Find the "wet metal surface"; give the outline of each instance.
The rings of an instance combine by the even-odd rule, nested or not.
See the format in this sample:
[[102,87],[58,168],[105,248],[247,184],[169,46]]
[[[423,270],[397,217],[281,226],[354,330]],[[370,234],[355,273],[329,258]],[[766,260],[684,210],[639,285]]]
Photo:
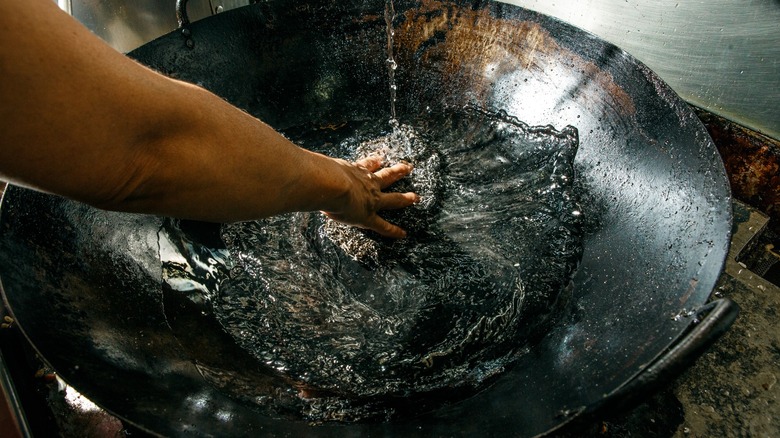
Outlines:
[[[503,0],[510,3],[553,16],[593,33],[627,51],[646,64],[688,102],[780,140],[780,113],[775,108],[780,96],[780,26],[780,4],[776,0],[687,2],[673,0],[637,1],[615,0],[561,0],[556,2],[533,0]],[[71,3],[74,16],[120,51],[126,52],[174,29],[176,25],[171,1],[143,0],[60,0],[60,4]],[[220,7],[225,10],[249,4],[251,0],[190,0],[189,15],[195,20],[207,17]]]
[[553,16],[593,33],[627,51],[647,65],[688,102],[780,140],[780,113],[776,110],[780,96],[780,3],[775,0],[755,0],[747,2],[735,2],[727,0],[715,0],[703,2],[668,0],[560,0],[555,2],[539,0],[505,0],[505,1]]
[[[735,239],[726,264],[726,274],[721,279],[716,289],[716,295],[729,297],[738,302],[742,310],[741,316],[727,335],[690,370],[682,376],[675,389],[675,394],[685,408],[685,419],[678,431],[678,436],[702,437],[719,436],[725,437],[744,436],[767,437],[780,436],[780,386],[776,383],[780,375],[780,313],[780,288],[745,268],[737,261],[746,243]],[[766,223],[768,218],[759,212],[742,204],[735,204],[735,225],[744,229],[738,236],[746,238],[754,236]]]
[[[737,203],[735,221],[739,230],[735,233],[729,258],[727,272],[722,275],[716,290],[716,296],[729,296],[740,304],[742,311],[738,320],[729,332],[688,371],[658,394],[622,416],[598,421],[571,435],[575,437],[674,437],[678,438],[705,437],[777,436],[780,432],[780,394],[777,383],[780,340],[776,328],[779,319],[774,310],[780,307],[780,288],[766,283],[733,260],[766,223],[766,217],[748,206]],[[67,404],[65,400],[66,393],[58,391],[56,383],[47,383],[42,379],[36,379],[37,390],[31,392],[46,395],[49,410],[53,413],[53,419],[34,417],[33,432],[39,432],[48,421],[54,421],[57,427],[46,433],[58,432],[65,438],[80,437],[90,433],[105,432],[104,426],[115,422],[92,411],[83,412]],[[2,340],[12,336],[21,337],[17,326],[1,332]],[[34,361],[24,372],[24,380],[44,364]],[[132,436],[146,437],[142,431],[131,429]],[[102,425],[93,421],[98,418],[105,419]],[[4,342],[4,353],[10,352]],[[29,413],[35,413],[28,404]]]
[[[223,360],[216,379],[213,372],[206,379],[235,396],[268,410],[314,421],[347,421],[406,418],[473,395],[507,370],[553,324],[568,301],[569,285],[581,254],[581,214],[574,189],[573,163],[577,145],[576,132],[570,127],[559,133],[546,127],[529,127],[500,115],[459,109],[441,114],[427,113],[420,120],[346,124],[339,129],[285,132],[296,144],[351,161],[371,153],[382,153],[390,163],[403,159],[415,166],[414,172],[395,189],[420,193],[424,201],[405,210],[379,213],[409,231],[407,239],[395,241],[327,220],[317,213],[295,213],[253,222],[226,225],[208,234],[208,251],[201,242],[203,232],[188,222],[167,223],[161,231],[161,255],[164,265],[165,292],[193,302],[196,313],[216,319],[237,345],[267,367],[266,375],[283,376],[272,392],[261,385],[230,384],[246,372]],[[215,362],[205,344],[189,354],[202,365]],[[166,307],[169,325],[182,316],[182,307]],[[176,337],[193,338],[184,329]]]
[[[590,406],[595,410],[623,383],[635,377],[693,323],[687,316],[707,300],[717,280],[728,246],[731,200],[723,167],[714,147],[695,115],[656,75],[621,50],[555,20],[503,4],[425,1],[396,3],[398,116],[423,114],[426,107],[473,105],[536,125],[574,126],[580,131],[580,148],[575,163],[587,221],[582,263],[575,277],[571,303],[559,322],[535,348],[487,390],[466,401],[402,424],[309,427],[305,423],[259,418],[253,410],[205,384],[189,355],[181,348],[164,317],[156,239],[161,219],[100,212],[56,198],[13,188],[6,192],[2,217],[3,247],[0,258],[5,292],[22,327],[59,373],[86,395],[136,423],[170,436],[196,430],[223,435],[248,433],[350,435],[389,433],[397,434],[506,433],[531,435],[553,429]],[[178,32],[146,46],[132,55],[165,73],[200,84],[280,129],[311,123],[337,125],[347,120],[387,118],[388,108],[383,1],[300,4],[293,9],[275,1],[227,12],[190,25],[193,47],[187,47]],[[508,70],[508,57],[524,68]],[[486,49],[491,37],[499,41],[494,51]],[[447,57],[452,48],[461,58]]]
[[729,297],[741,306],[740,316],[727,334],[722,338],[686,372],[657,395],[625,415],[594,424],[585,434],[590,437],[604,437],[623,438],[640,436],[647,437],[704,438],[709,437],[774,437],[780,435],[780,387],[777,383],[780,373],[780,333],[777,329],[780,318],[780,288],[755,274],[738,262],[739,257],[767,225],[768,218],[756,209],[740,202],[735,202],[735,232],[725,270],[715,290],[715,297]]

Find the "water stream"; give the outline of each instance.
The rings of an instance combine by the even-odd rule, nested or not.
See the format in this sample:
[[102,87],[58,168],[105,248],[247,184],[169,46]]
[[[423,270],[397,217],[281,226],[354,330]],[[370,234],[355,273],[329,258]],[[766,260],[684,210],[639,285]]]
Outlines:
[[393,0],[386,0],[384,15],[386,26],[387,56],[387,67],[389,83],[389,90],[390,112],[391,123],[395,123],[396,119],[396,99],[397,87],[395,79],[395,71],[398,67],[394,57],[394,27],[393,23],[396,16],[394,7]]

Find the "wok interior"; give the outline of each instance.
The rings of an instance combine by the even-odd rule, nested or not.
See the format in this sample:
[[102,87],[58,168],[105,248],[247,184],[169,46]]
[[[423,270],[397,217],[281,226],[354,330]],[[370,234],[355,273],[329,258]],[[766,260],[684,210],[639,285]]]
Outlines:
[[272,410],[312,421],[359,421],[396,419],[428,411],[442,401],[450,404],[484,387],[545,331],[565,300],[564,288],[568,285],[581,255],[579,215],[571,180],[577,138],[573,129],[563,133],[529,128],[476,111],[470,115],[447,113],[441,119],[426,113],[419,137],[406,127],[391,128],[385,119],[371,127],[328,129],[325,138],[320,129],[310,136],[292,136],[295,143],[348,160],[382,146],[388,155],[402,153],[417,169],[403,182],[425,197],[423,202],[396,213],[392,219],[412,232],[407,239],[393,240],[328,220],[318,213],[301,212],[252,222],[226,225],[200,239],[205,227],[186,222],[164,225],[160,240],[165,296],[193,301],[194,306],[175,306],[167,321],[185,345],[193,335],[192,327],[178,328],[183,308],[216,318],[236,343],[268,369],[249,368],[250,373],[281,377],[276,385],[250,385],[236,382],[248,369],[232,365],[221,344],[218,354],[199,344],[188,352],[211,382],[240,398]]
[[[430,108],[472,105],[513,116],[531,125],[576,126],[581,145],[575,162],[587,232],[582,262],[575,278],[570,305],[547,336],[491,387],[464,402],[443,408],[411,422],[350,426],[353,432],[506,432],[530,435],[550,430],[562,421],[561,412],[597,403],[648,364],[682,332],[687,322],[673,317],[701,305],[707,299],[722,266],[728,242],[730,213],[728,185],[717,152],[690,110],[655,75],[624,52],[575,28],[512,6],[489,2],[396,2],[395,51],[399,119],[417,116]],[[6,300],[27,336],[59,373],[79,390],[118,415],[157,433],[174,434],[193,429],[203,433],[238,434],[250,431],[344,434],[345,428],[328,424],[309,430],[304,423],[267,418],[206,385],[170,328],[163,313],[157,240],[161,219],[97,211],[68,201],[12,187],[5,194],[2,218],[2,279]],[[295,7],[272,1],[224,13],[190,26],[194,48],[188,49],[178,31],[136,50],[129,55],[167,74],[202,85],[280,129],[311,124],[322,126],[350,120],[387,118],[389,111],[384,10],[382,1],[298,3]],[[202,342],[219,340],[207,331]]]

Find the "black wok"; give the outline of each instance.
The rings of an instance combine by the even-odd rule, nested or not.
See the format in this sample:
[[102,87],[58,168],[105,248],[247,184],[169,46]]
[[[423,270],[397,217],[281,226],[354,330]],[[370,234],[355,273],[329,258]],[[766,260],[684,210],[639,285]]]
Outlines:
[[[5,300],[30,342],[67,382],[109,411],[146,430],[163,435],[330,435],[402,434],[465,435],[483,434],[538,435],[580,422],[605,409],[638,400],[684,368],[728,327],[736,315],[734,304],[724,300],[705,307],[722,267],[729,243],[731,218],[729,185],[717,151],[693,112],[652,72],[620,49],[559,21],[509,5],[480,1],[397,1],[394,25],[398,116],[422,114],[427,107],[472,105],[491,111],[502,111],[532,125],[574,126],[579,130],[580,147],[575,163],[586,227],[584,251],[567,307],[546,335],[488,388],[473,397],[401,423],[309,425],[301,421],[267,418],[204,382],[186,349],[163,312],[163,299],[157,237],[163,218],[105,212],[60,198],[11,186],[2,201],[0,269]],[[128,54],[166,74],[204,86],[279,129],[312,124],[323,126],[358,119],[388,119],[389,113],[384,1],[263,2],[189,24]],[[229,357],[232,348],[212,320],[189,321],[200,329],[188,341]]]

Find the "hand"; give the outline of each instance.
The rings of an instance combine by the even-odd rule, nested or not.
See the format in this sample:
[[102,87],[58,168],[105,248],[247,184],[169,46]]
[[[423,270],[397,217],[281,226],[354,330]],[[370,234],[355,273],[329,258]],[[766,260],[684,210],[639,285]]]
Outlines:
[[379,210],[397,209],[407,207],[419,201],[419,196],[412,192],[404,193],[386,193],[381,191],[411,173],[413,169],[412,165],[405,163],[399,163],[389,167],[383,168],[382,158],[375,156],[371,156],[352,163],[341,161],[345,171],[352,182],[350,191],[345,198],[344,207],[338,211],[322,212],[331,219],[340,222],[374,231],[385,237],[398,238],[406,237],[406,232],[401,228],[386,221],[377,215]]

